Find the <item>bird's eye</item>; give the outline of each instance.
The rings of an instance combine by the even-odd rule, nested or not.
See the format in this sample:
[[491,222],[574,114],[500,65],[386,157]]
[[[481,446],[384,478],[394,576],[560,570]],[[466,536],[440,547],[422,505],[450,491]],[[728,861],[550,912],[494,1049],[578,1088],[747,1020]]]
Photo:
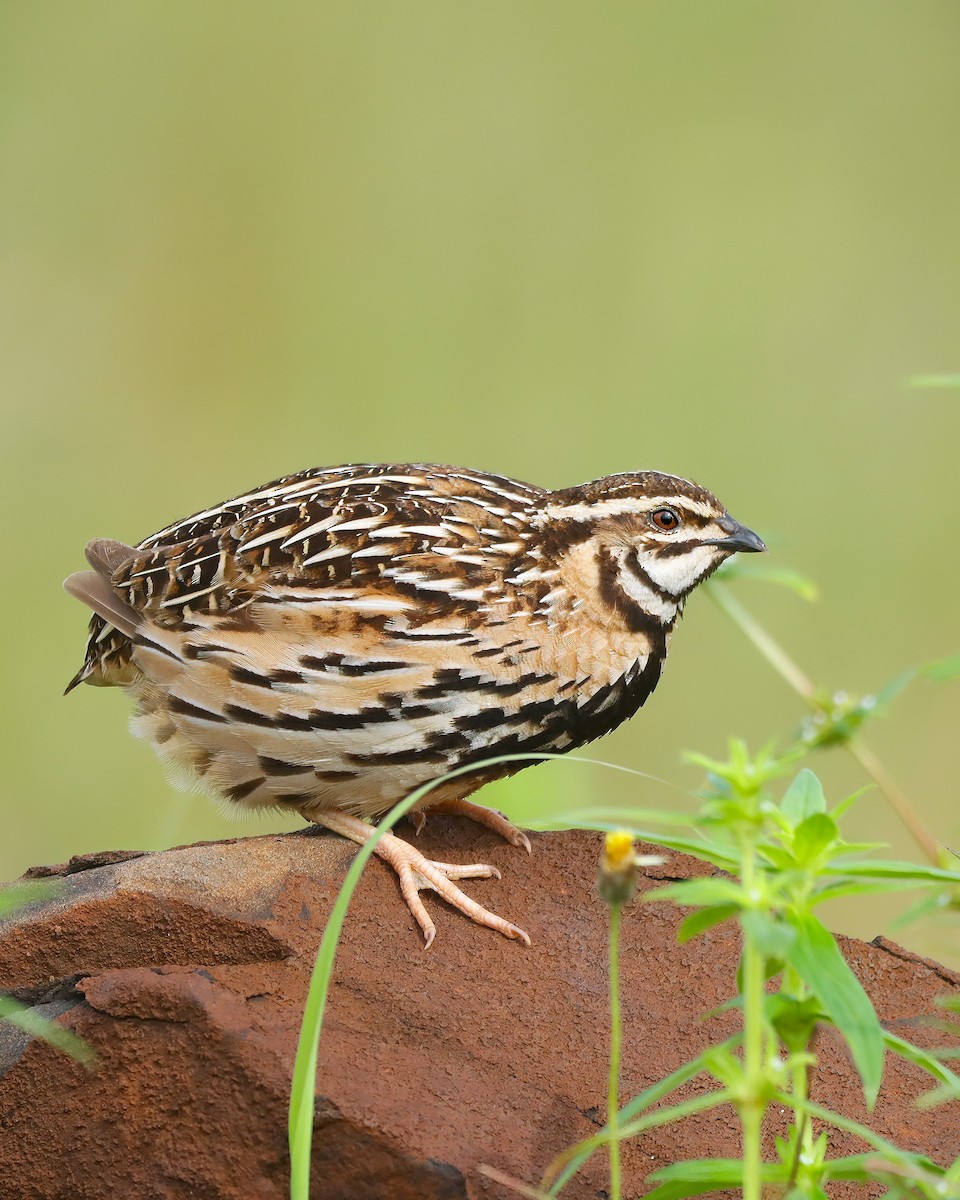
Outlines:
[[665,532],[673,532],[681,525],[681,519],[675,510],[664,507],[653,511],[651,515],[651,520],[657,528]]

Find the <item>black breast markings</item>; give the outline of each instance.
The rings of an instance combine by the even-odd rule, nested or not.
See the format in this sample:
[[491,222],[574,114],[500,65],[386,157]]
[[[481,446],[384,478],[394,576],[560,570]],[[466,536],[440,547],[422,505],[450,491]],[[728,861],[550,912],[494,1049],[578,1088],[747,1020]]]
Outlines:
[[[598,691],[585,702],[578,705],[574,696],[554,697],[533,701],[510,710],[496,705],[461,714],[454,718],[451,728],[428,733],[420,745],[399,750],[349,754],[347,759],[359,767],[407,765],[422,762],[437,762],[438,773],[498,755],[557,751],[564,752],[583,746],[609,732],[634,714],[652,692],[660,676],[662,659],[651,657],[644,668],[631,679],[624,677]],[[512,774],[527,764],[519,763],[502,764],[482,771],[483,781]]]

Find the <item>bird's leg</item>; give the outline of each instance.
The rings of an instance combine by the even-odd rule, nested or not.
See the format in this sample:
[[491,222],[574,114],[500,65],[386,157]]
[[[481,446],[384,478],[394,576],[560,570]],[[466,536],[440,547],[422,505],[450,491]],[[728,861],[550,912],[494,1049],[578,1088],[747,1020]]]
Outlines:
[[[507,937],[530,944],[530,938],[523,930],[484,908],[453,884],[455,879],[501,877],[497,868],[483,864],[458,865],[429,860],[411,845],[391,833],[385,833],[377,844],[374,852],[392,866],[399,878],[402,895],[425,937],[425,949],[434,941],[436,928],[418,894],[423,889],[432,889],[475,922],[495,930]],[[318,812],[311,810],[306,818],[362,845],[374,835],[374,826],[360,818],[340,812]]]
[[[532,852],[531,844],[525,833],[514,825],[499,811],[475,804],[465,799],[449,799],[427,807],[424,811],[424,817],[427,812],[448,813],[464,816],[496,832],[512,845],[526,850],[528,854]],[[422,826],[422,821],[415,831],[419,836]]]

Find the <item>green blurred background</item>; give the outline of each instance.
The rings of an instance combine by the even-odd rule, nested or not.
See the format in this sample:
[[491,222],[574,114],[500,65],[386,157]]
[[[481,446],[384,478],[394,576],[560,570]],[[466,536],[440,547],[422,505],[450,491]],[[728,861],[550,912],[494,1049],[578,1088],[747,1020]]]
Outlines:
[[[897,2],[525,3],[44,3],[0,9],[0,332],[4,572],[0,879],[86,850],[151,847],[285,827],[270,814],[238,825],[201,799],[172,791],[152,753],[126,733],[128,701],[117,691],[60,692],[81,661],[86,614],[59,589],[94,534],[134,541],[182,514],[302,466],[406,459],[462,463],[558,487],[641,466],[687,474],[717,492],[737,517],[769,536],[776,558],[822,584],[817,606],[761,584],[739,584],[739,594],[820,683],[870,691],[907,666],[957,651],[960,393],[907,387],[910,376],[959,368],[960,8],[954,0]],[[730,733],[758,742],[795,728],[803,707],[703,595],[693,598],[656,698],[592,753],[695,788],[701,773],[680,761],[684,748],[720,753]],[[921,684],[867,735],[941,840],[957,846],[958,687]],[[518,817],[582,799],[670,804],[671,792],[594,768],[553,763],[485,794]],[[850,832],[891,841],[899,857],[917,852],[875,791],[858,806]],[[833,799],[865,781],[841,751],[818,762]],[[893,912],[874,902],[834,913],[835,923],[871,937]],[[943,925],[902,935],[931,954],[954,956],[960,933]]]

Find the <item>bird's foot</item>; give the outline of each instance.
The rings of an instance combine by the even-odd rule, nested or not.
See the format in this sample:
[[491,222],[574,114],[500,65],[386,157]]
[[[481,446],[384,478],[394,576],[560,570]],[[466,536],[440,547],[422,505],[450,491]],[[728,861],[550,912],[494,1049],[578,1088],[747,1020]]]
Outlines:
[[427,806],[424,810],[418,810],[410,815],[415,824],[415,831],[418,837],[425,823],[428,812],[445,813],[464,816],[494,831],[512,845],[526,850],[528,854],[532,852],[531,844],[525,833],[509,821],[504,814],[496,810],[475,804],[465,799],[451,799]]
[[[436,936],[436,928],[420,897],[420,890],[433,890],[476,923],[492,929],[509,938],[531,944],[526,932],[480,905],[455,885],[453,879],[501,877],[496,867],[485,864],[451,864],[430,860],[408,843],[388,832],[377,843],[375,853],[389,863],[397,873],[403,898],[425,936],[425,948],[429,948]],[[360,818],[337,812],[310,813],[309,819],[362,844],[374,834],[374,827]]]
[[529,945],[531,940],[523,930],[483,907],[451,882],[460,879],[500,877],[500,872],[494,867],[484,864],[451,864],[430,860],[408,843],[388,833],[378,844],[377,851],[397,871],[403,896],[412,914],[424,933],[426,949],[435,938],[436,929],[419,895],[421,890],[433,890],[475,922],[497,931],[509,938],[520,940]]

